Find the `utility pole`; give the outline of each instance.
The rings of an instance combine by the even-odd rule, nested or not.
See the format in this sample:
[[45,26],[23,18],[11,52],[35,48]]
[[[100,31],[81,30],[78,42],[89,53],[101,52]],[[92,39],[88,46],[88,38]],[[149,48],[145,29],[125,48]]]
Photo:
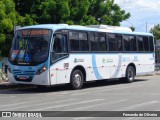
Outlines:
[[146,32],[148,32],[147,29],[148,29],[147,26],[148,26],[146,21]]

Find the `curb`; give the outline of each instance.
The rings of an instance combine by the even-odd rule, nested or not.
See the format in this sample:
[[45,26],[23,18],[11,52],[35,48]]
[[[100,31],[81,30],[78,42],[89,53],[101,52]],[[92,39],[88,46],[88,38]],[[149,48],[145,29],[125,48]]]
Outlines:
[[18,87],[18,85],[7,82],[4,82],[0,83],[0,89],[7,89],[14,88]]
[[0,83],[0,90],[7,89],[19,89],[22,88],[20,89],[26,88],[30,88],[34,86],[32,85],[19,84],[15,84],[7,82],[4,82]]

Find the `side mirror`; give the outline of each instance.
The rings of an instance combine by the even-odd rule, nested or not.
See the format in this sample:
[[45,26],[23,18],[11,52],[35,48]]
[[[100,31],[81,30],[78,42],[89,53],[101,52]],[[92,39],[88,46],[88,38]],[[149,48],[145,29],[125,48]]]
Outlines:
[[54,49],[51,53],[51,54],[55,54],[55,53]]

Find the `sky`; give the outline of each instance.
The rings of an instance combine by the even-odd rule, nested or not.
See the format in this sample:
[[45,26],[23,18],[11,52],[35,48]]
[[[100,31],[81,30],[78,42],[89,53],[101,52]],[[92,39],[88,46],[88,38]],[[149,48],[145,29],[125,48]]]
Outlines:
[[127,27],[131,27],[131,26],[135,27],[135,31],[140,32],[149,32],[151,28],[155,25],[160,24],[160,0],[115,0],[115,3],[119,5],[122,8],[120,9],[127,11],[125,12],[130,12],[131,16],[128,20],[122,22],[121,25],[122,26]]

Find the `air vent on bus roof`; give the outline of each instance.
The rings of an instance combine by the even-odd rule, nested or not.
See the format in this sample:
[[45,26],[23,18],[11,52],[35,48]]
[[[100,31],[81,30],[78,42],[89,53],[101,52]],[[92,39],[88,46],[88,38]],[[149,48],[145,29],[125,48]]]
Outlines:
[[86,26],[78,25],[71,25],[69,26],[76,27],[84,27]]
[[67,24],[59,23],[61,24],[57,24],[59,25],[68,26],[68,24]]
[[123,31],[132,32],[132,30],[130,28],[126,27],[113,26],[105,25],[89,25],[85,27],[95,28],[108,30],[112,30]]

